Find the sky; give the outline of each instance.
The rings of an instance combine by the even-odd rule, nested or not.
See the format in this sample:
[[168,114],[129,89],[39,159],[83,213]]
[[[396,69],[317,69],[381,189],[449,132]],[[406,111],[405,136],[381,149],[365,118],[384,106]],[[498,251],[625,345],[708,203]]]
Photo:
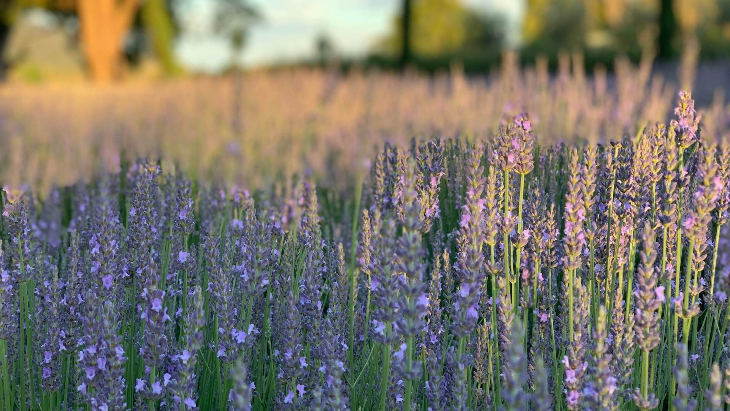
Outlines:
[[[392,20],[398,11],[401,0],[249,0],[263,14],[264,20],[251,28],[242,61],[244,66],[251,67],[315,56],[315,42],[319,35],[324,34],[331,39],[339,55],[355,57],[366,53],[376,41],[387,33]],[[224,39],[211,35],[211,24],[214,11],[214,0],[190,0],[180,12],[182,22],[186,28],[176,43],[176,52],[181,62],[190,69],[215,73],[229,64],[229,44]],[[517,41],[518,24],[523,7],[523,0],[462,0],[466,4],[476,9],[498,13],[506,18],[510,31],[509,35],[512,41]]]

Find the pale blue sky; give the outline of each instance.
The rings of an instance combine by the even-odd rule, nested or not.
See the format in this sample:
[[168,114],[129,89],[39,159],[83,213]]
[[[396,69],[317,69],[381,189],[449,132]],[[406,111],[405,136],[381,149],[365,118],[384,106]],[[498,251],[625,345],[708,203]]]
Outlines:
[[[265,19],[251,30],[242,62],[248,67],[269,63],[313,56],[315,40],[320,33],[325,33],[332,39],[338,53],[349,56],[356,56],[368,51],[375,41],[386,33],[400,5],[401,0],[252,0]],[[213,11],[213,0],[189,0],[190,2],[181,13],[187,33],[178,40],[176,51],[181,61],[190,68],[205,71],[216,71],[228,64],[228,44],[224,40],[210,36],[210,24]],[[511,29],[512,41],[516,41],[517,26],[523,7],[523,0],[463,0],[470,6],[478,9],[497,12],[505,16]]]

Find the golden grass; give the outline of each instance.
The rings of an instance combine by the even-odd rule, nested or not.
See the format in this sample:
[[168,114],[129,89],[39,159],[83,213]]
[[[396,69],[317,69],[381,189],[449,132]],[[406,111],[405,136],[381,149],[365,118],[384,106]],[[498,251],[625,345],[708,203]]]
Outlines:
[[[563,57],[558,75],[549,76],[545,62],[538,61],[536,67],[520,70],[509,57],[500,72],[480,78],[467,78],[457,70],[433,77],[415,74],[404,75],[354,72],[344,76],[317,70],[249,73],[240,78],[203,78],[99,88],[81,85],[8,85],[0,89],[0,178],[6,185],[28,183],[44,191],[53,184],[64,185],[95,174],[101,167],[118,170],[120,154],[129,158],[141,155],[157,156],[200,177],[255,187],[304,171],[311,171],[325,185],[345,184],[354,174],[364,171],[375,147],[387,140],[403,144],[412,137],[436,135],[446,138],[461,134],[474,138],[487,138],[494,133],[504,112],[528,111],[540,143],[583,139],[591,141],[617,139],[636,130],[648,122],[666,120],[676,101],[676,87],[650,74],[650,60],[635,67],[626,61],[618,61],[615,80],[600,71],[589,77],[581,70],[572,70],[570,59]],[[704,132],[721,138],[730,111],[720,99],[704,113]]]

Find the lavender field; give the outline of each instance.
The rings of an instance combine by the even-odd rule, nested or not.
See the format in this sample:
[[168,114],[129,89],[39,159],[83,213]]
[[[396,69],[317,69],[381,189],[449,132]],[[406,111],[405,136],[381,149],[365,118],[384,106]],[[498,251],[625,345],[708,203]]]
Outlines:
[[[565,61],[557,77],[550,79],[545,65],[523,71],[508,66],[487,81],[468,79],[455,72],[441,78],[354,74],[341,78],[323,73],[254,74],[233,84],[218,80],[167,85],[155,92],[113,89],[89,96],[82,89],[61,106],[29,89],[5,88],[0,94],[16,97],[15,104],[1,103],[3,152],[0,281],[0,410],[60,410],[232,410],[726,410],[730,401],[730,228],[730,111],[719,96],[711,107],[696,109],[691,95],[652,75],[649,61],[638,67],[619,63],[616,87],[606,88],[605,72],[588,77]],[[288,95],[287,86],[310,89]]]

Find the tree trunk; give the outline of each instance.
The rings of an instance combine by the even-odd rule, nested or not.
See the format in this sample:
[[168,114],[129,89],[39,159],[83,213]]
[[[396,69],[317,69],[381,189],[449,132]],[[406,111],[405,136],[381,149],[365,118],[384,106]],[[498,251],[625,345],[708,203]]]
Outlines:
[[78,13],[80,21],[82,45],[90,75],[93,81],[100,83],[110,83],[118,79],[121,73],[122,51],[124,39],[130,26],[140,0],[79,0],[78,7]]
[[9,64],[5,59],[4,54],[10,35],[11,31],[11,27],[3,20],[5,19],[0,19],[0,81],[5,79],[5,78]]
[[402,37],[401,64],[401,68],[404,68],[411,59],[411,42],[412,10],[412,0],[403,0],[402,19]]
[[674,38],[676,27],[676,21],[674,13],[673,4],[673,0],[660,0],[659,30],[658,41],[658,50],[659,58],[664,59],[670,59],[673,55],[672,43]]

